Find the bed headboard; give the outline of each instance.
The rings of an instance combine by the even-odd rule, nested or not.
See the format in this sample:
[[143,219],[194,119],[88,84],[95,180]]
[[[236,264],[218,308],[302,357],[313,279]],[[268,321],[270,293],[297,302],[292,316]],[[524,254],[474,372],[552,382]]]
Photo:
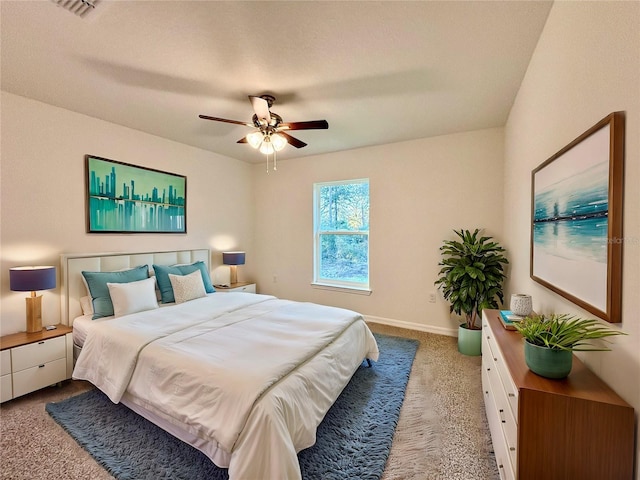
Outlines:
[[81,274],[82,271],[115,271],[147,264],[153,274],[152,264],[167,265],[190,263],[197,261],[203,261],[210,272],[210,249],[195,249],[193,250],[181,250],[158,252],[135,252],[65,254],[61,254],[61,323],[71,326],[74,318],[82,315],[80,304],[80,298],[87,295],[87,290]]

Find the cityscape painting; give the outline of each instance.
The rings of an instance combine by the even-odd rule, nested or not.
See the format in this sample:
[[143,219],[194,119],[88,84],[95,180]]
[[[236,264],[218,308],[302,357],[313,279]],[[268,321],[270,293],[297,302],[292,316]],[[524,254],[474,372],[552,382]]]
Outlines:
[[531,274],[531,278],[603,319],[613,322],[619,322],[621,306],[622,200],[624,117],[619,111],[608,116],[532,172]]
[[88,233],[186,233],[186,177],[180,175],[128,164],[86,154],[87,228]]

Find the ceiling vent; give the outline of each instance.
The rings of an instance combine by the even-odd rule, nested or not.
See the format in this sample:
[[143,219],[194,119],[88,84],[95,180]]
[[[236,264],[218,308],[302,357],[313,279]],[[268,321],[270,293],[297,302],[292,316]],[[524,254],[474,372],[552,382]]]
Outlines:
[[95,9],[96,5],[101,1],[99,0],[51,0],[52,2],[70,12],[82,18],[83,18]]

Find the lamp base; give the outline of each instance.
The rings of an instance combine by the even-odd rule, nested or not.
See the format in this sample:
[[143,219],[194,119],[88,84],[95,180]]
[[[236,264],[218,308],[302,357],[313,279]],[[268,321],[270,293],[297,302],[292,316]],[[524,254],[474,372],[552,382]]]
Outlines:
[[26,323],[27,329],[27,333],[33,333],[42,331],[42,327],[41,306],[42,295],[38,296],[32,296],[26,298],[26,315],[27,319]]
[[230,284],[234,284],[237,283],[237,266],[233,265],[231,265],[230,268]]

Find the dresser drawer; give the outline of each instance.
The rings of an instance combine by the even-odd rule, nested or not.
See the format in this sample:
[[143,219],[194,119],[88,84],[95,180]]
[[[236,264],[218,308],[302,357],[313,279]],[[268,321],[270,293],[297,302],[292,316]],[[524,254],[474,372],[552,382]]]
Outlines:
[[66,379],[66,357],[55,360],[13,373],[13,396],[17,397],[62,381]]
[[0,375],[6,375],[11,373],[11,354],[9,349],[0,351],[0,368],[1,370]]
[[[51,362],[51,361],[66,358],[66,338],[63,336],[21,346],[11,349],[12,371],[17,372]],[[66,370],[66,359],[65,361],[65,372]],[[51,383],[59,381],[57,380]]]

